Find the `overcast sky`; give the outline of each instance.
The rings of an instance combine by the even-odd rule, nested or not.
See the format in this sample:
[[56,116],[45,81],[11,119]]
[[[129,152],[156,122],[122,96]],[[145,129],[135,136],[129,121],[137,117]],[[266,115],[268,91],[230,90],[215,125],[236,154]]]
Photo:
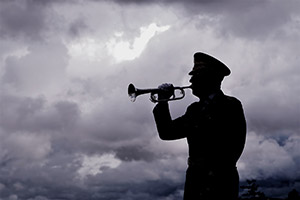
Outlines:
[[[239,98],[243,104],[248,124],[246,148],[238,164],[241,181],[256,179],[261,181],[261,188],[268,196],[285,197],[294,187],[300,191],[300,86],[299,82],[300,72],[300,1],[260,0],[184,0],[116,0],[112,1],[90,0],[0,0],[0,200],[59,200],[89,200],[93,199],[110,200],[133,200],[137,199],[178,200],[182,198],[187,156],[187,141],[164,142],[158,138],[152,114],[153,105],[147,95],[141,96],[133,103],[128,99],[127,86],[131,82],[140,88],[153,88],[167,81],[179,86],[188,85],[188,74],[193,64],[193,54],[198,51],[206,52],[218,58],[228,65],[233,73],[224,79],[222,88],[224,93]],[[188,91],[184,100],[170,103],[171,113],[174,118],[183,114],[190,103],[198,100]]]

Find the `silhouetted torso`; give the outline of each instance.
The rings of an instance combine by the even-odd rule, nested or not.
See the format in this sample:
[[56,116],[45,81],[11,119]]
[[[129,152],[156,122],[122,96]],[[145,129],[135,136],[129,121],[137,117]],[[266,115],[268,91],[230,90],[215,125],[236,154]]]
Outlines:
[[238,194],[238,188],[239,180],[236,167],[236,163],[240,156],[244,148],[246,132],[246,124],[242,106],[238,99],[224,95],[221,90],[200,101],[192,104],[188,107],[186,113],[182,116],[172,121],[167,103],[161,103],[157,104],[153,111],[159,135],[162,140],[172,140],[186,138],[189,146],[189,157],[188,161],[189,167],[187,171],[184,199],[217,199],[222,197],[222,199],[236,199]]

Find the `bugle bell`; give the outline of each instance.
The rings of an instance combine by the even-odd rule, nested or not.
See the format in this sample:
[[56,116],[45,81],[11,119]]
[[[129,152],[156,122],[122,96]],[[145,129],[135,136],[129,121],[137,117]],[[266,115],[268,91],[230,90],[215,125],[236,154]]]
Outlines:
[[[185,93],[184,89],[192,88],[190,87],[192,86],[177,87],[173,87],[174,91],[174,94],[168,99],[159,99],[157,98],[157,94],[160,92],[162,92],[162,89],[157,88],[149,89],[140,89],[136,88],[131,82],[128,87],[128,94],[132,102],[134,102],[139,95],[150,93],[150,100],[153,102],[163,102],[177,100],[181,99],[185,97]],[[175,94],[175,90],[179,90],[181,95],[182,96],[176,97]]]

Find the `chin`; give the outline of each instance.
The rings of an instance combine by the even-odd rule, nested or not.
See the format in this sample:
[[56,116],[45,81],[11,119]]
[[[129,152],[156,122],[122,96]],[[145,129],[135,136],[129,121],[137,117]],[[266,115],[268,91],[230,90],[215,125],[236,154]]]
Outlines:
[[201,92],[198,91],[193,89],[192,92],[192,94],[200,98],[201,94],[200,96]]

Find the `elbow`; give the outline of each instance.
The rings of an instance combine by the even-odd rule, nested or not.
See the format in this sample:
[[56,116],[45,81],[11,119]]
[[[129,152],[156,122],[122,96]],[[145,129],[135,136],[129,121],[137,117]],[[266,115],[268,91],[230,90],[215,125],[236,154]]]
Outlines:
[[171,139],[169,138],[165,135],[159,134],[159,138],[164,141],[167,141]]
[[167,134],[165,134],[165,132],[161,130],[158,130],[158,135],[161,140],[169,140],[167,138]]
[[160,139],[164,141],[170,141],[180,139],[183,137],[179,137],[175,134],[174,136],[174,134],[170,134],[170,132],[168,131],[166,132],[159,132],[159,134],[158,134]]
[[159,124],[157,122],[156,126],[157,124],[157,129],[158,135],[160,139],[166,141],[179,139],[181,138],[177,136],[181,134],[178,134],[181,132],[177,130],[172,125],[171,123]]
[[168,131],[164,130],[158,130],[158,135],[161,140],[166,141],[171,140],[170,136]]

